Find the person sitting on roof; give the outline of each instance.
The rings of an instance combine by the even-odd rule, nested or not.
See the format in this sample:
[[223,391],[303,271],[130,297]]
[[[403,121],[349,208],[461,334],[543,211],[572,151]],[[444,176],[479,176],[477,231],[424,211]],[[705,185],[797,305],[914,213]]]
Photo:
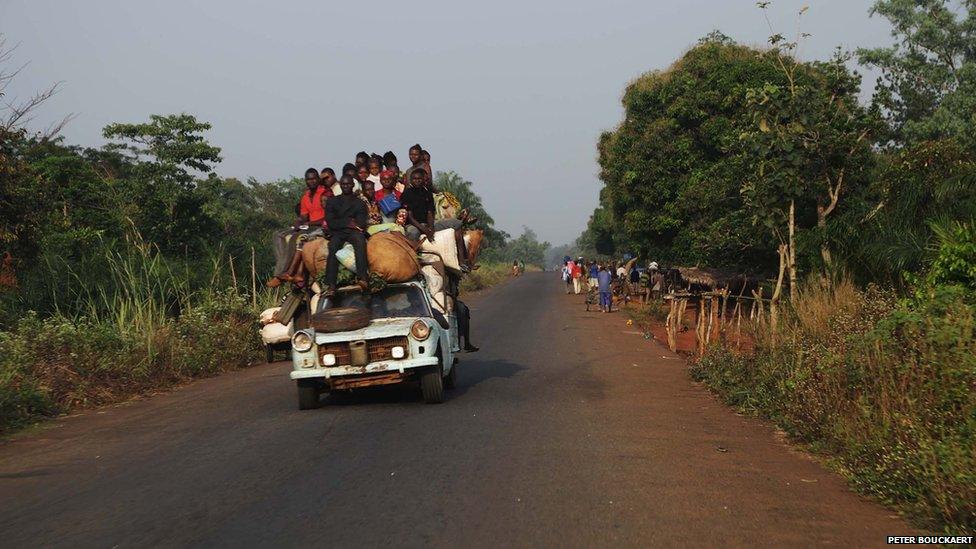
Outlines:
[[434,211],[435,205],[432,191],[427,185],[426,172],[422,169],[416,169],[411,172],[411,186],[402,193],[400,202],[407,211],[407,220],[406,233],[407,237],[414,241],[419,241],[422,235],[432,242],[435,238],[435,231],[450,229],[454,229],[456,243],[461,270],[465,272],[470,272],[467,250],[463,240],[463,223],[456,219],[445,219],[434,222]]
[[326,288],[323,294],[326,298],[335,295],[339,263],[336,254],[348,242],[353,246],[356,264],[357,283],[364,292],[368,289],[368,268],[365,230],[368,223],[368,210],[365,201],[353,193],[354,178],[344,174],[339,182],[342,193],[326,202],[325,217],[328,224],[330,237],[325,279]]
[[303,282],[299,267],[301,255],[295,252],[301,247],[298,238],[301,234],[310,235],[321,231],[325,219],[324,202],[332,194],[330,189],[322,183],[319,172],[313,168],[308,168],[305,173],[306,190],[300,199],[298,211],[298,217],[291,228],[275,232],[273,246],[276,259],[275,276],[265,284],[269,287],[278,287],[282,281],[289,281],[299,283]]

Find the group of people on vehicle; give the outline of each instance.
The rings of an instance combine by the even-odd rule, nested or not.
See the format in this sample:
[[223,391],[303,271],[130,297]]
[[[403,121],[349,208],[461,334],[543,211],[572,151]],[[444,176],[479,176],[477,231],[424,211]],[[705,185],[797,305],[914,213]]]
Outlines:
[[566,286],[566,293],[578,295],[584,293],[598,295],[601,312],[612,312],[614,294],[627,301],[632,295],[639,295],[643,304],[647,303],[658,292],[662,290],[662,277],[657,263],[652,261],[645,268],[637,267],[636,260],[620,261],[606,261],[586,260],[582,257],[574,259],[567,256],[563,261],[561,277]]
[[[304,173],[305,190],[296,206],[297,218],[292,226],[276,233],[274,245],[276,260],[275,275],[266,284],[273,288],[285,281],[303,287],[307,281],[301,267],[303,242],[318,237],[328,238],[328,252],[321,296],[328,299],[336,294],[340,262],[336,254],[348,244],[352,247],[355,260],[355,283],[366,293],[370,288],[367,240],[371,235],[386,231],[400,233],[410,241],[416,251],[424,239],[434,243],[437,231],[453,229],[460,272],[467,272],[476,267],[471,264],[462,229],[475,223],[477,219],[469,215],[451,194],[438,192],[434,187],[429,153],[416,143],[409,150],[410,167],[401,172],[395,153],[388,151],[382,155],[362,151],[356,154],[354,162],[346,163],[338,176],[333,168],[308,168]],[[455,300],[461,337],[465,342],[464,349],[470,352],[479,350],[470,341],[470,310],[459,300]],[[441,201],[450,203],[451,216],[440,215],[435,193]],[[458,280],[449,280],[456,289]]]
[[304,175],[306,188],[296,209],[298,216],[292,227],[276,234],[276,274],[267,284],[274,287],[284,281],[304,284],[302,271],[293,268],[300,260],[295,253],[294,237],[299,234],[310,236],[322,235],[329,239],[328,256],[324,281],[324,296],[335,294],[339,264],[335,254],[348,243],[353,247],[356,263],[356,283],[365,291],[368,287],[368,263],[366,255],[366,241],[369,235],[382,231],[398,231],[416,244],[422,239],[434,241],[436,231],[453,228],[461,271],[466,272],[472,268],[460,229],[477,221],[463,209],[452,219],[436,219],[437,208],[429,153],[416,143],[409,150],[410,167],[401,172],[395,153],[388,151],[383,155],[358,152],[354,161],[344,165],[339,177],[330,166],[322,169],[308,168]]

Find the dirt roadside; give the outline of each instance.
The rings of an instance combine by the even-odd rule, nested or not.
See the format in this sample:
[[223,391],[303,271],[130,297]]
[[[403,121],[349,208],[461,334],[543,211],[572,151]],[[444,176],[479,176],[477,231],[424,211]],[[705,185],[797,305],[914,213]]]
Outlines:
[[[733,544],[788,545],[835,544],[876,546],[885,544],[886,536],[919,534],[899,515],[851,491],[843,478],[825,469],[810,455],[788,444],[774,427],[758,419],[740,415],[722,403],[703,386],[689,379],[686,360],[655,340],[646,340],[639,325],[627,326],[627,312],[602,313],[585,311],[582,296],[564,296],[560,312],[567,327],[580,343],[581,359],[590,364],[601,391],[595,392],[589,419],[594,430],[609,423],[614,427],[609,432],[627,434],[622,437],[601,436],[605,459],[619,469],[615,473],[655,494],[642,508],[633,508],[633,514],[652,514],[665,523],[681,523],[694,516],[703,526],[704,531],[666,540],[681,543],[717,539],[703,532],[727,532],[724,540]],[[627,460],[612,459],[619,456],[630,456]]]

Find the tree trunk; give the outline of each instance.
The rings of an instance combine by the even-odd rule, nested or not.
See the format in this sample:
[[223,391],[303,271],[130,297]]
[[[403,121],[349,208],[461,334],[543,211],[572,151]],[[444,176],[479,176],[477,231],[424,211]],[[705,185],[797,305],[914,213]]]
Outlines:
[[823,270],[821,274],[821,285],[825,287],[829,287],[831,283],[833,270],[831,253],[825,238],[826,228],[826,220],[828,213],[827,208],[818,204],[817,209],[817,224],[821,238],[820,251],[823,262]]
[[789,261],[789,246],[786,244],[780,244],[779,249],[779,270],[777,278],[777,282],[770,302],[770,328],[769,332],[771,341],[775,341],[778,318],[778,305],[782,292],[782,287],[784,279],[784,275]]
[[790,299],[792,303],[797,299],[797,280],[795,232],[795,203],[791,199],[789,211],[789,232],[788,255],[788,266],[790,290]]

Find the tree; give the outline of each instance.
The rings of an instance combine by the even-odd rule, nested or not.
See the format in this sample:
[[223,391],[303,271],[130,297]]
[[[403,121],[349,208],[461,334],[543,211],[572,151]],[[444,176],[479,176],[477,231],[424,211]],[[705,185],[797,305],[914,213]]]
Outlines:
[[947,0],[877,0],[870,13],[883,16],[892,23],[892,36],[898,41],[892,47],[858,49],[859,60],[864,64],[881,70],[874,100],[884,111],[892,129],[891,140],[897,145],[942,138],[957,138],[971,151],[976,150],[976,121],[972,114],[976,109],[976,15],[973,0],[954,2]]
[[752,127],[741,136],[753,173],[742,186],[743,197],[755,221],[767,227],[779,243],[780,254],[786,261],[785,270],[789,273],[791,297],[795,297],[797,282],[797,231],[806,219],[815,218],[817,232],[813,240],[819,243],[821,265],[825,275],[834,268],[830,244],[827,239],[828,220],[840,204],[841,197],[865,184],[873,158],[870,139],[880,126],[877,116],[859,104],[860,77],[845,68],[849,57],[839,53],[829,62],[800,63],[793,56],[800,42],[783,42],[780,34],[769,38],[774,47],[760,56],[779,70],[785,78],[785,83],[767,82],[761,86],[747,90],[746,97],[751,109]]
[[523,226],[523,232],[519,237],[509,240],[505,246],[502,259],[505,263],[510,263],[516,260],[520,260],[527,264],[535,265],[541,267],[545,267],[546,253],[551,246],[549,242],[539,242],[537,235],[533,230],[527,227]]
[[651,71],[629,84],[622,98],[626,116],[617,128],[600,136],[598,147],[602,182],[600,202],[579,242],[584,253],[611,254],[625,250],[668,263],[703,264],[716,267],[731,267],[753,272],[770,271],[776,265],[768,250],[775,248],[766,232],[752,225],[740,191],[741,178],[750,169],[740,150],[740,135],[749,129],[751,109],[745,91],[768,83],[786,85],[786,77],[751,48],[730,44],[726,38],[716,35],[688,51],[666,71]]
[[121,188],[123,193],[123,215],[131,220],[140,237],[155,242],[167,252],[182,252],[199,248],[219,230],[219,223],[208,214],[205,205],[208,196],[197,188],[195,172],[212,177],[213,166],[221,161],[220,148],[210,145],[200,133],[210,129],[210,124],[198,121],[190,114],[164,116],[152,115],[148,123],[117,123],[106,126],[103,131],[105,138],[118,140],[104,147],[107,152],[119,154],[124,159]]
[[156,178],[163,177],[187,186],[192,184],[194,178],[189,170],[195,170],[206,175],[212,173],[213,167],[221,161],[220,148],[210,145],[200,133],[212,129],[209,123],[197,121],[191,114],[163,115],[151,115],[149,123],[117,123],[106,126],[103,130],[103,137],[122,141],[108,144],[106,149],[122,152],[145,171],[144,175],[151,175]]

